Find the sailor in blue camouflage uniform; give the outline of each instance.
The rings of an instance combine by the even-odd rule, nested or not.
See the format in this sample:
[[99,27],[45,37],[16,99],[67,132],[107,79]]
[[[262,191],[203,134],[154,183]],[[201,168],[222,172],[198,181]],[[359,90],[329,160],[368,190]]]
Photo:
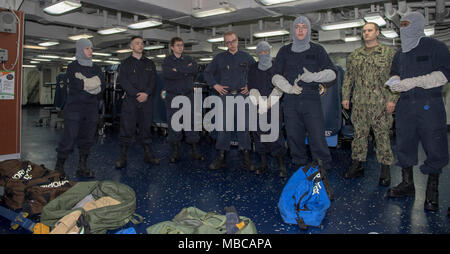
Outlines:
[[[248,96],[247,77],[249,66],[256,62],[248,53],[238,50],[238,38],[234,32],[230,31],[224,34],[225,45],[228,47],[227,51],[217,54],[212,61],[207,67],[204,72],[204,76],[207,84],[213,88],[219,93],[225,110],[227,108],[226,97],[243,97],[244,99]],[[245,131],[237,131],[236,128],[232,131],[225,131],[225,125],[223,131],[217,131],[216,149],[219,151],[217,158],[209,165],[209,169],[214,170],[222,168],[226,165],[225,152],[230,150],[230,143],[234,132],[236,134],[239,148],[242,152],[242,167],[251,171],[253,166],[250,158],[251,142],[250,134],[247,121]],[[246,110],[245,115],[248,116],[248,110]],[[234,115],[236,121],[236,109]],[[225,119],[225,114],[223,114]]]
[[294,42],[284,46],[279,50],[274,63],[274,71],[273,84],[284,92],[282,103],[287,139],[293,163],[296,169],[306,164],[308,160],[305,140],[307,136],[313,160],[321,162],[323,166],[324,178],[324,182],[329,188],[326,172],[331,166],[332,159],[325,136],[325,125],[319,90],[319,84],[323,84],[327,87],[330,82],[334,81],[337,75],[337,69],[322,46],[310,41],[311,33],[311,25],[309,19],[301,15],[293,21],[291,34]]
[[278,105],[277,110],[278,119],[272,119],[273,104],[279,104],[279,100],[283,92],[277,88],[273,86],[272,81],[273,74],[272,58],[270,53],[271,49],[271,45],[267,41],[262,41],[257,44],[256,52],[258,56],[258,62],[251,65],[248,75],[248,81],[249,97],[254,105],[259,105],[258,114],[261,118],[263,114],[267,114],[267,119],[268,123],[274,120],[279,121],[278,126],[278,136],[276,140],[272,142],[264,142],[261,138],[262,135],[268,135],[270,131],[262,131],[259,125],[257,131],[252,132],[255,144],[255,148],[261,159],[261,163],[256,170],[256,174],[262,174],[267,171],[268,167],[267,162],[267,153],[277,158],[279,166],[279,176],[284,178],[287,175],[285,162],[284,158],[286,153],[285,141],[282,131],[281,133],[282,111]]
[[159,159],[155,157],[151,151],[151,127],[153,116],[153,95],[156,85],[156,68],[154,62],[143,55],[143,51],[144,45],[142,37],[138,36],[133,36],[130,41],[130,47],[133,53],[120,64],[119,82],[125,93],[125,98],[122,104],[120,119],[120,134],[119,138],[120,146],[120,158],[116,162],[116,168],[124,168],[127,164],[127,155],[129,146],[133,143],[133,139],[135,135],[137,122],[139,125],[139,135],[136,139],[140,142],[144,150],[144,162],[159,165]]
[[64,109],[64,130],[63,135],[57,148],[57,160],[55,170],[59,171],[64,174],[64,164],[66,159],[73,150],[75,143],[78,145],[79,157],[78,167],[76,174],[81,177],[94,177],[94,173],[87,167],[87,159],[91,148],[95,142],[95,136],[98,122],[99,102],[105,89],[104,77],[101,68],[92,62],[92,42],[87,39],[81,39],[76,42],[76,60],[69,64],[67,70],[67,76],[69,80],[69,92]]
[[184,45],[183,40],[179,37],[175,37],[171,39],[170,46],[173,53],[165,58],[162,65],[164,81],[164,88],[166,92],[165,101],[168,125],[168,142],[173,146],[173,152],[169,160],[174,163],[180,160],[180,155],[179,151],[180,143],[183,137],[182,131],[175,131],[172,126],[171,121],[173,114],[179,109],[171,107],[172,100],[177,96],[184,96],[188,97],[191,103],[191,123],[190,130],[184,130],[186,141],[191,146],[190,153],[191,158],[195,160],[205,160],[198,150],[198,143],[200,139],[199,131],[194,131],[194,92],[193,88],[194,82],[194,78],[197,72],[197,64],[193,58],[183,53],[184,49]]
[[435,211],[439,209],[439,201],[438,191],[439,177],[444,167],[448,164],[449,158],[446,119],[446,114],[443,99],[442,88],[450,78],[450,55],[447,45],[433,38],[426,37],[424,33],[425,19],[421,13],[411,12],[402,17],[400,30],[401,42],[401,49],[395,54],[391,69],[391,77],[386,83],[393,92],[400,92],[400,97],[396,106],[395,120],[396,124],[396,135],[398,166],[402,167],[402,182],[396,186],[389,189],[387,193],[388,197],[402,197],[415,195],[415,188],[413,178],[413,168],[418,162],[418,146],[420,141],[426,155],[426,159],[420,167],[421,172],[428,175],[424,206],[425,210]]

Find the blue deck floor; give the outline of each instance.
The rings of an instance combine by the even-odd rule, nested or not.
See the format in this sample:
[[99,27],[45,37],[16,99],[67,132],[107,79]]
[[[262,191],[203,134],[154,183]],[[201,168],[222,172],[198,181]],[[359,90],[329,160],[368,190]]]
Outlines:
[[[385,199],[386,187],[378,186],[379,167],[373,149],[369,149],[369,155],[366,163],[365,177],[351,180],[343,180],[342,173],[351,165],[350,148],[347,144],[339,149],[331,148],[334,166],[329,172],[329,177],[335,193],[335,199],[332,203],[323,222],[323,228],[310,228],[306,231],[302,231],[296,226],[283,223],[277,205],[281,191],[287,180],[280,179],[276,170],[277,163],[274,159],[270,159],[270,171],[261,177],[240,169],[241,156],[236,148],[227,154],[227,166],[224,170],[212,171],[207,170],[207,165],[215,158],[216,152],[213,145],[202,142],[201,149],[207,159],[203,162],[190,161],[187,154],[187,145],[182,146],[182,160],[177,164],[172,164],[168,161],[171,151],[163,136],[155,136],[152,150],[161,160],[160,166],[148,166],[143,161],[142,148],[137,144],[130,148],[127,170],[118,170],[114,168],[114,163],[119,154],[118,137],[118,130],[108,130],[104,139],[99,141],[92,149],[88,164],[96,172],[96,180],[114,180],[128,185],[135,190],[137,197],[137,212],[144,217],[144,223],[135,228],[140,233],[144,233],[148,226],[171,219],[184,207],[194,206],[206,211],[216,211],[223,214],[225,206],[234,205],[240,215],[247,216],[253,220],[259,233],[272,234],[322,233],[331,234],[366,234],[372,232],[394,234],[450,233],[450,220],[447,216],[447,209],[450,205],[450,172],[447,166],[440,178],[439,195],[440,210],[436,212],[424,212],[423,205],[427,178],[415,166],[414,173],[416,192],[415,198],[397,199]],[[45,112],[39,107],[25,107],[22,112],[22,158],[53,168],[56,160],[55,148],[63,130],[47,127],[35,127],[35,123]],[[80,181],[75,175],[78,153],[77,149],[66,162],[66,171],[71,180]],[[22,230],[11,230],[7,221],[0,217],[0,233],[26,233]],[[392,166],[392,185],[399,183],[401,178],[400,167]],[[288,163],[288,177],[293,174],[295,169]],[[422,149],[418,158],[422,163],[425,156]],[[258,158],[253,154],[253,161]]]

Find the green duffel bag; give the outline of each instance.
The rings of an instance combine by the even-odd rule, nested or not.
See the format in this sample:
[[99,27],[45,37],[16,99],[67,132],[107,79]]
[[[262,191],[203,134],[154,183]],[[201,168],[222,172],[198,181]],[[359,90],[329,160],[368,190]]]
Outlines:
[[[135,213],[136,207],[136,199],[134,190],[128,186],[123,184],[111,181],[91,181],[89,182],[79,182],[62,194],[44,206],[41,215],[41,222],[53,229],[58,221],[66,215],[78,209],[83,212],[79,220],[81,224],[84,233],[100,234],[104,234],[109,230],[119,229],[129,222],[136,224],[142,223],[142,217]],[[120,202],[120,204],[107,206],[90,210],[86,212],[81,208],[73,208],[81,201],[90,195],[96,200],[103,197],[110,197]]]
[[[146,229],[148,234],[227,234],[226,223],[226,216],[213,212],[206,212],[194,207],[187,207],[189,208],[184,208],[175,216],[173,220],[161,222],[151,226]],[[253,222],[248,218],[243,216],[239,216],[241,222],[239,226],[240,230],[235,234],[257,234],[256,228]]]

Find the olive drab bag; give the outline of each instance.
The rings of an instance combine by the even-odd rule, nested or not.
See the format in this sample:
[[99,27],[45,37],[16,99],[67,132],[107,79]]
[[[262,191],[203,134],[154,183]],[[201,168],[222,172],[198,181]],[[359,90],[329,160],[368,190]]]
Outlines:
[[323,182],[323,173],[320,164],[321,163],[313,162],[312,163],[299,168],[290,178],[283,189],[278,204],[279,211],[284,222],[290,224],[297,224],[299,228],[305,230],[309,226],[319,227],[326,214],[327,210],[330,206],[330,202],[327,187]]
[[12,159],[0,162],[0,188],[2,188],[2,200],[6,206],[13,210],[21,209],[31,215],[39,214],[44,206],[49,202],[70,188],[74,183],[65,179],[60,172],[48,169],[43,165],[39,165],[27,160]]
[[[205,212],[195,207],[188,207],[183,209],[170,221],[164,221],[153,225],[147,228],[147,233],[150,234],[227,234],[227,217],[216,212]],[[243,216],[239,216],[240,222],[237,226],[239,229],[235,234],[258,234],[254,223],[248,218]]]
[[[123,184],[111,181],[91,181],[87,182],[79,182],[63,194],[50,202],[43,208],[41,215],[41,222],[53,229],[60,220],[67,215],[75,211],[79,211],[79,216],[77,217],[77,224],[80,229],[77,233],[105,234],[108,230],[112,230],[120,228],[130,222],[134,224],[138,224],[142,222],[143,218],[139,215],[135,213],[136,207],[136,198],[134,190],[128,186]],[[94,204],[95,207],[85,210],[83,206],[79,206],[80,202],[86,199],[86,197],[92,197],[96,202],[106,197],[110,197],[115,203],[110,203],[99,206]]]

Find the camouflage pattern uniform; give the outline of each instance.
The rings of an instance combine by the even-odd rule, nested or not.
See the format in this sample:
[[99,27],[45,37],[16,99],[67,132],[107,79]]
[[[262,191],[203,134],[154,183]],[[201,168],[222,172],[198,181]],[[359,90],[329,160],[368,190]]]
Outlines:
[[385,45],[380,44],[370,50],[366,50],[365,46],[356,50],[349,55],[347,63],[347,68],[342,88],[342,100],[349,100],[351,91],[353,86],[352,101],[352,109],[351,120],[354,127],[354,138],[352,142],[352,160],[366,161],[368,146],[368,138],[371,127],[373,129],[376,145],[376,155],[379,163],[387,165],[392,165],[394,161],[393,155],[390,143],[390,137],[389,132],[393,122],[392,114],[388,114],[386,110],[386,103],[391,102],[396,103],[400,95],[391,92],[384,84],[390,77],[390,69],[395,53],[393,49]]

